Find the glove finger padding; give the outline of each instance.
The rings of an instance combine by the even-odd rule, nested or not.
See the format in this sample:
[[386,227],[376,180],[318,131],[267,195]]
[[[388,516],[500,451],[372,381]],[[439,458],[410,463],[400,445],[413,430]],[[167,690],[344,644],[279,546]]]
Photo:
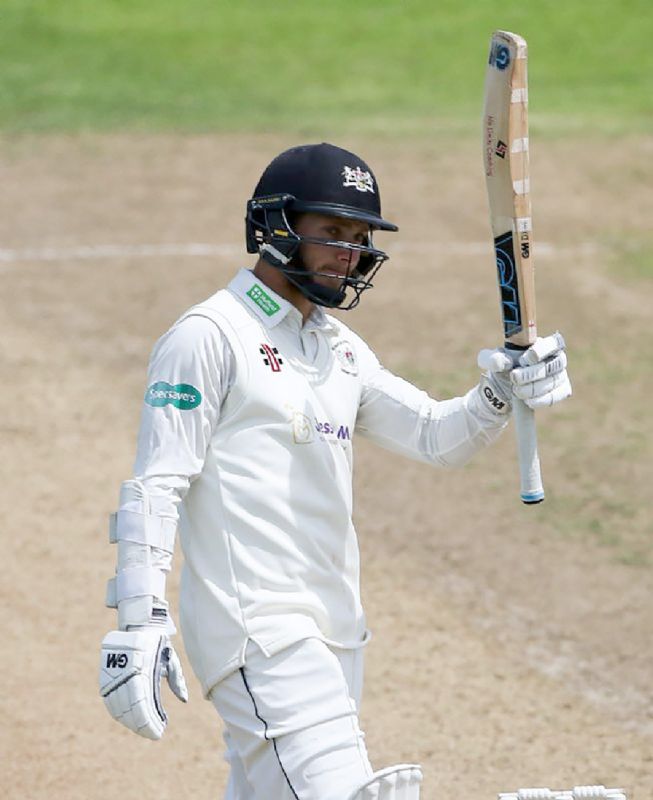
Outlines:
[[518,361],[521,366],[525,366],[534,365],[545,361],[564,351],[566,346],[564,338],[560,332],[555,332],[554,334],[544,337],[538,337],[534,343],[525,351],[519,356]]
[[[552,336],[537,340],[536,344],[522,355],[518,362],[525,365],[515,367],[510,374],[513,394],[524,401],[532,410],[553,405],[572,395],[572,389],[567,372],[567,357],[565,351],[559,348],[564,347],[564,338],[557,332]],[[539,356],[541,360],[535,363],[534,359]]]
[[481,350],[478,355],[478,366],[485,371],[480,384],[481,393],[493,413],[504,414],[509,410],[513,396],[524,401],[532,410],[553,405],[571,396],[572,390],[566,369],[567,365],[564,337],[558,332],[550,336],[538,338],[532,346],[524,351],[506,347],[492,350],[488,349]]
[[173,648],[170,645],[165,652],[165,660],[164,671],[170,688],[177,698],[183,702],[187,702],[188,698],[188,692],[179,657]]
[[128,631],[114,631],[105,636],[102,646],[99,677],[100,693],[111,716],[131,730],[146,738],[159,740],[165,731],[167,717],[161,701],[160,692],[161,676],[166,673],[176,695],[185,702],[187,694],[180,663],[166,635],[157,631],[143,630]]
[[544,361],[531,366],[517,366],[511,372],[511,381],[517,386],[539,380],[556,375],[565,371],[567,366],[567,357],[564,351],[548,358]]
[[507,354],[503,348],[497,348],[495,349],[484,349],[480,350],[477,356],[477,361],[478,367],[482,370],[486,370],[493,373],[504,372],[512,369],[514,365],[513,359]]
[[513,385],[513,394],[521,399],[526,400],[537,398],[548,394],[568,380],[566,372],[543,378],[540,380],[535,380],[518,385]]
[[484,370],[479,385],[480,396],[486,406],[493,414],[505,415],[511,412],[512,388],[510,380],[510,371],[513,366],[513,360],[507,355],[503,349],[483,349],[478,353],[477,362],[480,369]]
[[529,398],[524,398],[524,402],[533,410],[554,405],[572,395],[572,387],[566,372],[555,377],[555,385],[550,390],[536,396]]

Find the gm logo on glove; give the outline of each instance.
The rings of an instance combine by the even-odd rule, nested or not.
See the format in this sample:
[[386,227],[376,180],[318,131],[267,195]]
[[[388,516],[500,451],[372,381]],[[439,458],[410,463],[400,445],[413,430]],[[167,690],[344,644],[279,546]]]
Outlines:
[[127,653],[122,653],[108,652],[106,660],[106,669],[113,669],[117,668],[122,669],[126,667],[128,663],[129,659]]
[[507,405],[504,401],[499,399],[495,393],[492,390],[489,385],[484,385],[482,389],[483,393],[494,409],[501,411]]

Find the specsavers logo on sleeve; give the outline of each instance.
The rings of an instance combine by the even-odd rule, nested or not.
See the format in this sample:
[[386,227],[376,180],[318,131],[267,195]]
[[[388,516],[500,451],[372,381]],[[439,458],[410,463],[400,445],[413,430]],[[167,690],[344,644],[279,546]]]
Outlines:
[[199,406],[202,400],[201,393],[194,386],[183,383],[172,385],[164,381],[158,381],[149,386],[144,397],[146,403],[153,407],[163,407],[169,404],[181,410],[188,410],[193,409]]

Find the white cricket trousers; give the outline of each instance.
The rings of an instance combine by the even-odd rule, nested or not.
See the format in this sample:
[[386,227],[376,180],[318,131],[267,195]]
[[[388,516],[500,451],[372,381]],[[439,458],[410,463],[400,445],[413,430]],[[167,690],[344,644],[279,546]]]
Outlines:
[[226,758],[231,767],[225,800],[345,800],[373,774],[358,718],[363,679],[363,650],[334,650],[318,639],[310,638],[299,642],[268,658],[253,641],[247,645],[245,665],[215,686],[210,696],[225,725]]

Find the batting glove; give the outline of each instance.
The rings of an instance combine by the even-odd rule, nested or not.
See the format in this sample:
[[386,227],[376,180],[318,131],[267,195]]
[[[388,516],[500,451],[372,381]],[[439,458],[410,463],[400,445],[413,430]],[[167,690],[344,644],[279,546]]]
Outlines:
[[109,632],[102,643],[99,677],[100,693],[111,716],[129,729],[146,738],[156,740],[161,739],[167,724],[167,716],[162,704],[160,694],[161,678],[165,676],[173,693],[183,702],[188,702],[188,693],[180,662],[166,634],[155,629],[142,628],[134,630]]
[[572,395],[572,388],[567,372],[567,361],[564,338],[557,332],[551,336],[539,337],[531,347],[525,351],[502,348],[491,350],[481,350],[478,355],[478,366],[485,371],[481,389],[487,388],[486,397],[493,395],[510,407],[513,396],[523,400],[532,410],[556,404]]

